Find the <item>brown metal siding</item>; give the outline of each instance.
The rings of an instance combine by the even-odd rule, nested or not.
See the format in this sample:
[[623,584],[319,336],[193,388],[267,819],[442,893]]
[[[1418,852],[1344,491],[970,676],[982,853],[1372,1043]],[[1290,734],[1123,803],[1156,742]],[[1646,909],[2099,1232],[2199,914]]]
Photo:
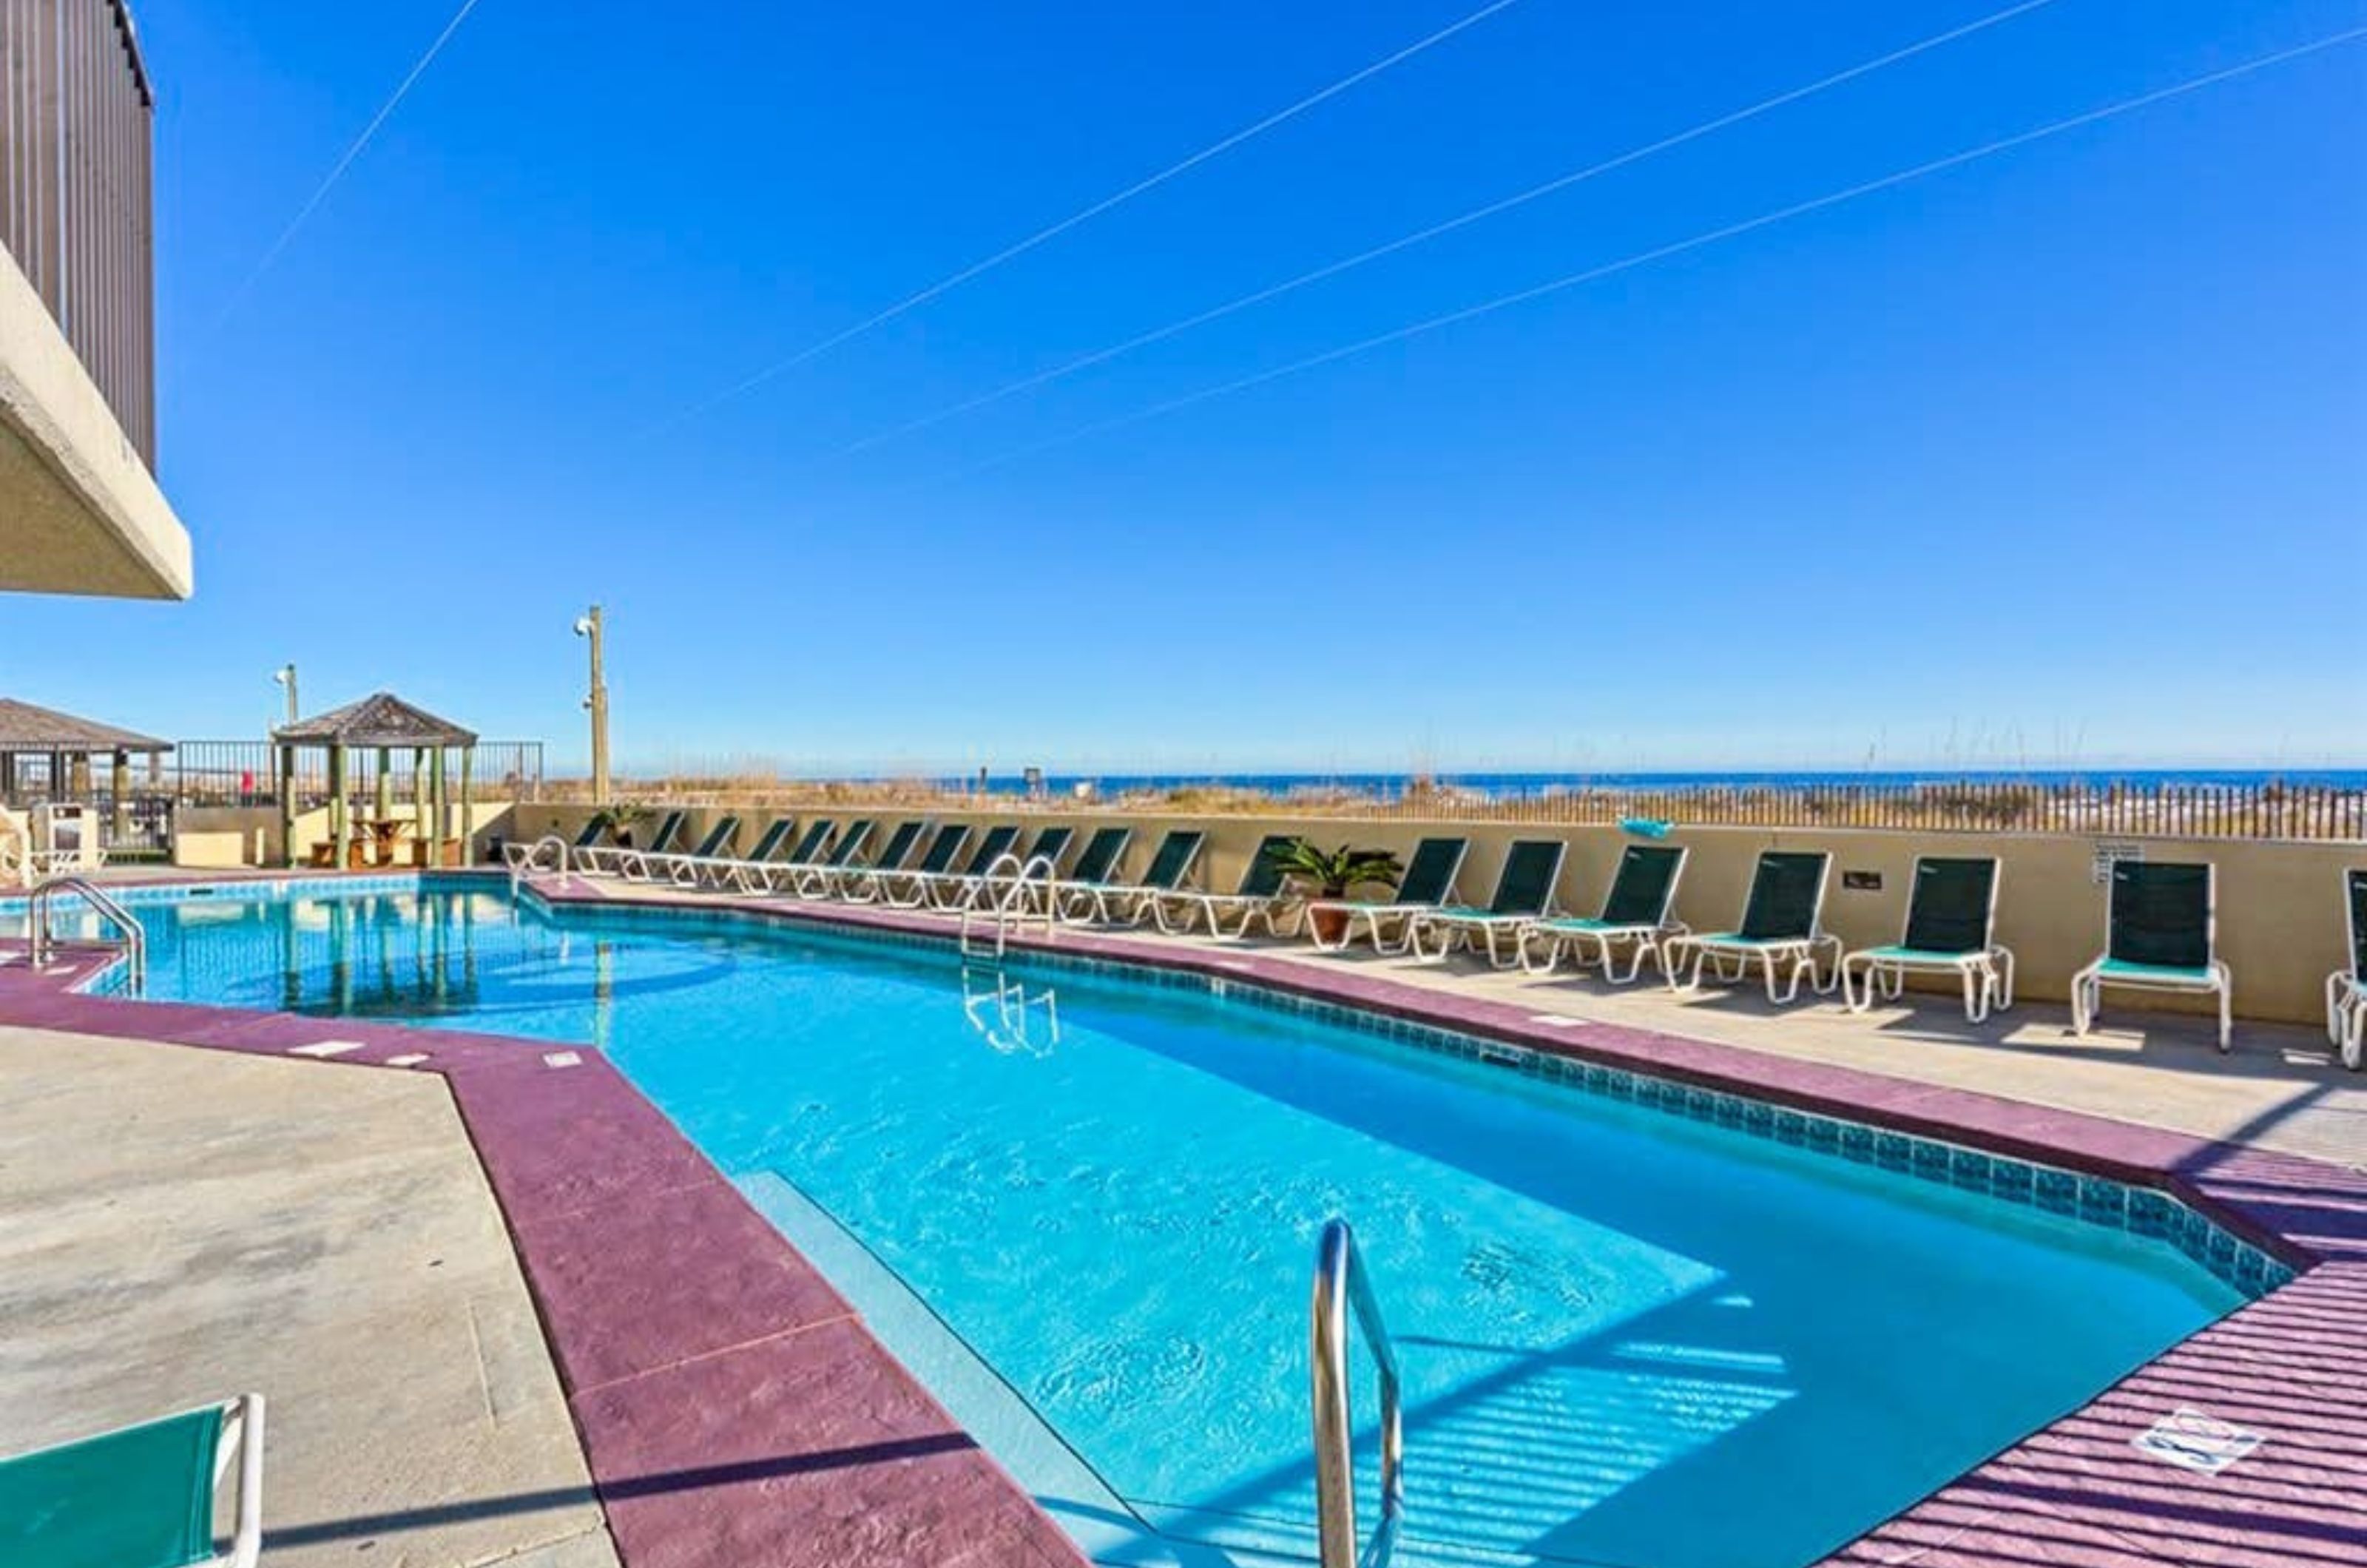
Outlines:
[[0,0],[0,239],[46,304],[144,461],[154,466],[154,337],[153,296],[151,125],[153,104],[124,0]]

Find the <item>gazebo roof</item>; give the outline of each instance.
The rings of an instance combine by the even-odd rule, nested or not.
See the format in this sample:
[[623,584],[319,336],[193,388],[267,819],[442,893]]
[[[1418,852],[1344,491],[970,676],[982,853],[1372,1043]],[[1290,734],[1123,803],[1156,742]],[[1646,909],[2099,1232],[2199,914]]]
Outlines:
[[0,698],[0,753],[82,753],[113,751],[155,754],[173,750],[172,742],[12,699]]
[[283,744],[395,749],[452,745],[474,746],[478,734],[382,691],[361,700],[274,729],[273,740]]

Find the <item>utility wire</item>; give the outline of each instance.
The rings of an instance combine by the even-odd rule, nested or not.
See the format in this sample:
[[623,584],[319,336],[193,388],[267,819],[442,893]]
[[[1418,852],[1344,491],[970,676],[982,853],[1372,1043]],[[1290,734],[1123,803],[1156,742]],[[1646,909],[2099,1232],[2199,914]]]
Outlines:
[[479,0],[464,0],[454,15],[323,177],[266,250],[226,299],[207,329],[209,336],[219,328],[283,253],[479,4]]
[[645,434],[693,419],[1131,200],[1417,56],[1517,4],[1521,0],[1491,0],[1478,10],[1181,159],[958,270],[845,328],[650,426]]
[[2367,37],[2367,26],[2337,33],[2023,132],[1661,246],[1265,370],[1088,424],[1005,452],[943,477],[947,479],[964,478],[1057,446],[1161,416],[1716,243],[2019,148]]
[[2018,4],[1731,112],[1400,237],[1004,385],[852,443],[841,454],[849,455],[886,443],[1071,375],[1342,274],[1839,86],[2055,3],[2051,0],[2022,0]]

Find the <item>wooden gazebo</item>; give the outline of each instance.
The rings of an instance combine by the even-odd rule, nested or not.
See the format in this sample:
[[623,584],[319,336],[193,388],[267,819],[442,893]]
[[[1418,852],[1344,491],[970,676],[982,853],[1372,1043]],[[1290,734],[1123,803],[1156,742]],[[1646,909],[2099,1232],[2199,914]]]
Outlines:
[[40,759],[44,786],[38,794],[49,801],[93,803],[92,777],[94,758],[108,759],[113,833],[119,838],[127,829],[132,756],[156,758],[174,750],[170,742],[96,721],[7,698],[0,698],[0,806],[10,806],[32,795],[20,758]]
[[[369,863],[363,852],[374,838],[379,847],[378,863],[391,863],[392,759],[396,751],[411,751],[415,801],[413,860],[420,864],[456,863],[464,858],[473,827],[470,773],[476,733],[382,691],[361,700],[277,728],[271,734],[279,760],[281,824],[287,865],[298,864],[296,760],[299,750],[313,748],[326,752],[330,819],[327,863],[342,866]],[[348,805],[353,756],[357,752],[376,752],[375,815],[380,833],[359,836]],[[459,750],[458,833],[453,801],[447,789],[449,753]]]

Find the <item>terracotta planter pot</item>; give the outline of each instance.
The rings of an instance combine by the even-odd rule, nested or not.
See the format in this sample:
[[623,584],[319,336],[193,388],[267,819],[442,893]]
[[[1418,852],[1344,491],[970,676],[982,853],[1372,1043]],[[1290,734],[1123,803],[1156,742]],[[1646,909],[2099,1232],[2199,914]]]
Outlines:
[[1316,906],[1308,909],[1308,917],[1312,931],[1318,940],[1328,944],[1337,944],[1344,937],[1351,914],[1344,908]]

